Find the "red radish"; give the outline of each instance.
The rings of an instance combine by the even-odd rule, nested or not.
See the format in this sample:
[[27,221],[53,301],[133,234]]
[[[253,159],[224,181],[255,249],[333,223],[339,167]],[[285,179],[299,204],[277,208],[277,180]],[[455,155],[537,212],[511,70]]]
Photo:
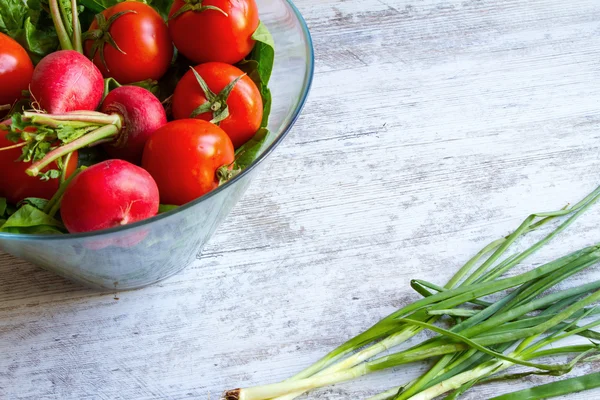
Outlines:
[[79,233],[111,228],[139,221],[156,215],[159,207],[159,194],[157,186],[150,174],[141,168],[122,160],[107,160],[86,169],[77,175],[68,186],[61,201],[61,216],[65,226],[70,233]]
[[140,163],[145,144],[154,131],[166,124],[167,120],[165,111],[159,100],[148,90],[135,86],[122,86],[110,92],[103,102],[100,109],[106,113],[90,112],[75,112],[59,114],[49,114],[26,112],[22,114],[23,120],[32,122],[33,124],[44,125],[51,129],[71,125],[79,128],[87,123],[92,131],[51,151],[34,163],[28,168],[27,173],[33,176],[37,176],[40,170],[53,161],[77,149],[102,143],[112,157],[123,159],[136,164]]
[[102,100],[104,85],[102,74],[94,64],[79,52],[71,50],[62,50],[50,54],[42,59],[34,69],[30,89],[32,96],[42,109],[50,113],[63,113],[76,110],[95,110]]
[[104,100],[99,111],[108,114],[115,114],[120,115],[123,121],[121,131],[113,142],[104,146],[107,152],[113,157],[139,163],[141,159],[145,144],[153,132],[167,123],[166,113],[160,101],[149,91],[137,86],[123,86],[110,92]]

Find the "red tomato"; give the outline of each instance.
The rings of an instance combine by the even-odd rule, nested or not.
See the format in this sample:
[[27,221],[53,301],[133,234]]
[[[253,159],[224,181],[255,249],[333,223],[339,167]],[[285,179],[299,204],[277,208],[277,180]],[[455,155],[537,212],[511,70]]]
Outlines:
[[[25,170],[32,164],[20,161],[15,161],[21,156],[21,148],[15,148],[13,149],[0,151],[0,171],[2,171],[2,177],[0,180],[0,197],[5,197],[9,203],[15,204],[27,197],[35,197],[39,198],[50,199],[58,189],[59,185],[58,179],[51,179],[47,181],[43,181],[39,177],[32,177],[26,174]],[[67,172],[69,176],[77,169],[78,158],[77,152],[74,153],[69,162]],[[0,148],[16,145],[7,139],[4,131],[0,131]],[[41,171],[45,172],[49,169],[58,169],[57,165],[54,163]]]
[[[173,47],[166,24],[160,15],[151,7],[143,3],[135,1],[127,1],[115,5],[103,11],[102,14],[107,22],[104,26],[99,26],[98,21],[94,20],[86,34],[85,51],[89,58],[93,57],[93,61],[105,77],[112,77],[121,84],[126,84],[150,79],[157,80],[162,77],[169,67],[173,54]],[[104,32],[109,32],[119,49],[107,42]],[[94,51],[94,43],[98,43],[103,49],[105,65],[102,60],[100,48]],[[119,16],[115,17],[118,13],[124,13]],[[111,22],[111,17],[115,18]]]
[[[12,104],[16,101],[21,98],[21,92],[28,89],[33,72],[33,65],[27,53],[23,47],[7,35],[0,33],[0,105]],[[1,116],[3,111],[0,111]]]
[[[180,52],[195,63],[217,61],[234,64],[242,60],[253,48],[256,42],[251,38],[259,25],[259,18],[257,6],[254,0],[206,0],[194,5],[190,1],[180,0],[175,0],[170,11],[169,30],[174,43]],[[222,11],[205,8],[209,6],[216,7]]]
[[191,201],[205,194],[218,187],[219,181],[216,172],[222,166],[232,164],[234,160],[234,149],[230,139],[224,131],[214,124],[201,120],[185,119],[171,122],[156,130],[146,144],[143,156],[142,167],[150,173],[158,185],[161,204],[181,205]]
[[[234,86],[226,102],[229,109],[229,116],[218,125],[229,135],[236,149],[253,137],[255,133],[259,130],[263,115],[263,102],[259,91],[255,84],[248,76],[244,76]],[[190,118],[193,111],[199,106],[207,102],[207,97],[191,70],[185,74],[176,87],[173,98],[172,108],[174,119],[180,119]],[[233,66],[218,62],[212,62],[199,65],[194,68],[206,83],[211,91],[218,94],[228,85],[243,74],[241,70]],[[209,121],[213,119],[213,113],[208,112],[199,115],[195,118]]]

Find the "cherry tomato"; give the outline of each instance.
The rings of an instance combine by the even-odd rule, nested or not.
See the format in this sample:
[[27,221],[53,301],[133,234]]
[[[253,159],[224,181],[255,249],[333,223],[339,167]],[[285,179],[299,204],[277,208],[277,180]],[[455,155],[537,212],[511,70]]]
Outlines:
[[[226,101],[229,111],[229,116],[220,122],[219,126],[229,135],[236,149],[253,137],[255,133],[259,130],[263,115],[263,103],[259,90],[251,79],[247,76],[243,76],[234,86]],[[207,97],[191,69],[185,74],[176,87],[173,98],[172,108],[174,119],[180,119],[190,118],[193,111],[199,106],[207,102]],[[244,74],[241,70],[233,66],[218,62],[210,62],[193,67],[206,83],[209,89],[217,95],[228,85]],[[199,115],[195,118],[211,121],[216,114],[212,112],[207,112]],[[218,101],[221,107],[225,107],[222,101]]]
[[181,53],[195,63],[201,63],[211,61],[217,61],[234,64],[242,60],[253,48],[256,42],[251,38],[259,25],[259,18],[257,6],[254,0],[207,0],[200,2],[193,0],[175,0],[170,10],[169,28],[174,44]]
[[[115,5],[101,12],[105,23],[99,25],[98,18],[94,20],[86,34],[85,51],[106,78],[112,77],[121,84],[126,84],[150,79],[157,80],[162,77],[169,67],[173,54],[173,47],[166,24],[160,15],[151,7],[143,3],[135,1],[126,1]],[[118,48],[107,41],[107,33],[113,39]]]
[[234,149],[230,139],[224,131],[216,125],[202,120],[190,119],[183,119],[168,123],[156,131],[146,143],[141,166],[150,173],[156,182],[159,189],[161,204],[181,205],[191,201],[205,194],[218,187],[219,181],[216,171],[221,167],[232,164],[234,160]]
[[[21,92],[28,89],[33,72],[33,65],[27,53],[23,47],[7,35],[0,33],[0,106],[5,105],[11,105],[21,98]],[[2,115],[3,111],[0,111],[0,115]]]
[[[2,171],[2,177],[0,180],[0,197],[5,197],[9,203],[15,204],[27,197],[35,197],[39,198],[50,199],[58,189],[59,185],[59,179],[51,179],[47,181],[43,181],[39,177],[32,177],[26,174],[25,170],[32,164],[20,161],[15,161],[21,156],[21,147],[7,150],[0,150],[0,171]],[[77,168],[78,158],[77,152],[74,152],[69,162],[66,175],[70,176]],[[15,143],[7,139],[5,131],[0,130],[0,149],[10,146],[14,146]],[[58,169],[57,165],[54,163],[41,171],[45,172],[49,169]]]

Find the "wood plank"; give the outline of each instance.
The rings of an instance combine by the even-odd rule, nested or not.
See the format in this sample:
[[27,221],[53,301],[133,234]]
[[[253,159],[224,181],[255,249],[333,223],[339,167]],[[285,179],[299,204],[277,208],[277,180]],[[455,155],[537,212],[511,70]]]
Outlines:
[[[584,196],[598,184],[600,100],[599,34],[600,4],[594,0],[575,0],[568,5],[558,0],[470,0],[459,2],[440,0],[297,0],[314,36],[318,67],[313,90],[301,119],[204,251],[202,259],[178,275],[144,290],[114,294],[92,292],[4,254],[0,258],[0,399],[217,399],[225,388],[274,382],[288,377],[397,308],[417,298],[407,285],[415,277],[444,283],[460,265],[486,243],[509,232],[530,212],[559,208]],[[411,365],[311,393],[306,399],[361,399],[406,381],[425,370],[425,365]],[[599,240],[599,205],[524,267],[532,266]],[[549,377],[532,377],[519,382],[491,384],[474,389],[463,398],[475,400],[549,381]],[[588,280],[600,272],[598,268],[569,281],[569,285]],[[574,395],[568,399],[588,399],[600,395],[599,391]],[[592,363],[576,369],[575,374],[599,369]]]

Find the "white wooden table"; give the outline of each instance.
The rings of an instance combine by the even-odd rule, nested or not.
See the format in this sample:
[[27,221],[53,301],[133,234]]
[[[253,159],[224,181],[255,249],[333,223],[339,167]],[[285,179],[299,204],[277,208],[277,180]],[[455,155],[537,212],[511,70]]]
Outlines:
[[[288,377],[403,304],[418,297],[408,286],[410,278],[425,278],[441,284],[479,248],[515,227],[529,212],[555,209],[580,198],[599,184],[600,92],[600,2],[596,0],[359,0],[297,0],[314,36],[318,66],[311,98],[296,127],[205,250],[203,259],[173,278],[143,290],[112,294],[92,292],[6,255],[0,255],[0,399],[218,399],[223,389],[273,382]],[[409,380],[427,367],[420,363],[308,394],[310,399],[360,399]],[[537,263],[600,240],[600,205],[533,259]],[[472,390],[464,399],[481,399],[551,379],[535,376],[522,383],[488,385]],[[600,392],[573,395],[571,399],[600,398]],[[578,367],[577,374],[600,368],[597,364]],[[590,280],[591,271],[578,280]]]

